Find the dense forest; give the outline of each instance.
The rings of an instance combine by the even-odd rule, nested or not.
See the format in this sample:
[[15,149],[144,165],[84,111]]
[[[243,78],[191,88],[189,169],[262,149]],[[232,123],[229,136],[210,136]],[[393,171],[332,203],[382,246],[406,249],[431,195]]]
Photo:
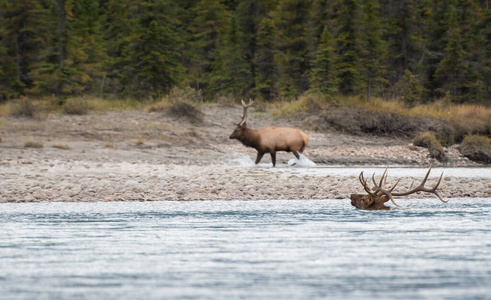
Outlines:
[[112,95],[142,99],[162,97],[174,87],[191,87],[200,91],[206,101],[219,96],[248,97],[270,101],[281,99],[293,99],[304,93],[320,93],[328,95],[358,95],[366,98],[375,97],[403,99],[408,105],[445,98],[455,103],[471,102],[491,105],[491,38],[489,0],[170,0],[0,0],[0,101],[27,95],[37,97],[49,96]]

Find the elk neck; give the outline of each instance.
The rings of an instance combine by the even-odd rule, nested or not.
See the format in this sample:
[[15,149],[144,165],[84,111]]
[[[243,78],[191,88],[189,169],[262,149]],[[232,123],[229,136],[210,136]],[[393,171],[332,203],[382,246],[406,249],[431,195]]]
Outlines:
[[249,147],[256,148],[257,144],[258,144],[257,139],[258,141],[258,134],[257,130],[253,129],[245,128],[242,133],[242,135],[238,138],[241,143],[245,146]]

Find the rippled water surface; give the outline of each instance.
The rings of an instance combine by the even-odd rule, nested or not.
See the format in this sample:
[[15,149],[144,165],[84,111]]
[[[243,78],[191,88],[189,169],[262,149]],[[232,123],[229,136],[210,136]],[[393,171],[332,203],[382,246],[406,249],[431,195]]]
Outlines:
[[124,203],[64,203],[0,204],[0,299],[288,299],[491,299],[491,199],[452,199],[446,205],[435,199],[411,199],[398,201],[408,208],[381,212],[360,211],[350,206],[348,200],[302,201],[244,201]]

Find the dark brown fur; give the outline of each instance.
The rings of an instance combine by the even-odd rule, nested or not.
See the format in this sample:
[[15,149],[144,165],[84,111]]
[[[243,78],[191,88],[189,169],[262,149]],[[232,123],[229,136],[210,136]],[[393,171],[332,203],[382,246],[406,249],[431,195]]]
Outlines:
[[390,210],[390,207],[389,207],[383,204],[389,201],[389,197],[385,196],[386,195],[380,196],[376,196],[357,194],[351,194],[350,199],[351,197],[351,204],[357,208],[359,209],[368,210]]

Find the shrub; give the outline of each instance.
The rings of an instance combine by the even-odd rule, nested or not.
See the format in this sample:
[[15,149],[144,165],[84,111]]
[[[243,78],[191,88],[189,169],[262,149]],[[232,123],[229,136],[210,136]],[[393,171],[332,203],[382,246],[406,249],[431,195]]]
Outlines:
[[185,103],[184,101],[180,102],[172,103],[169,108],[167,112],[169,115],[180,118],[184,118],[194,122],[203,120],[202,119],[202,112],[192,103],[186,101]]
[[87,114],[90,108],[88,103],[85,99],[79,98],[71,98],[67,100],[65,104],[63,104],[62,109],[65,114],[74,115],[82,115]]
[[487,164],[491,163],[491,138],[481,135],[469,135],[464,138],[462,144],[458,147],[461,154],[470,159],[477,162],[487,163]]
[[36,110],[36,106],[33,105],[31,100],[26,97],[23,97],[15,102],[11,107],[10,111],[10,115],[20,117],[34,117]]
[[334,101],[331,97],[318,93],[305,93],[300,96],[298,100],[294,101],[286,102],[281,103],[279,107],[278,107],[273,111],[273,115],[288,117],[294,116],[304,112],[317,112],[321,111],[331,105]]
[[162,112],[173,117],[186,119],[192,122],[201,122],[202,120],[203,114],[199,108],[199,104],[197,104],[200,96],[198,92],[193,89],[189,88],[185,90],[173,89],[171,93],[165,98],[161,101],[150,105],[146,108],[148,112]]
[[32,141],[27,141],[26,143],[25,141],[24,147],[27,148],[42,148],[45,146],[41,143]]
[[413,143],[416,146],[427,148],[431,157],[436,159],[440,161],[446,160],[446,156],[443,147],[433,134],[429,132],[424,132],[414,138]]

